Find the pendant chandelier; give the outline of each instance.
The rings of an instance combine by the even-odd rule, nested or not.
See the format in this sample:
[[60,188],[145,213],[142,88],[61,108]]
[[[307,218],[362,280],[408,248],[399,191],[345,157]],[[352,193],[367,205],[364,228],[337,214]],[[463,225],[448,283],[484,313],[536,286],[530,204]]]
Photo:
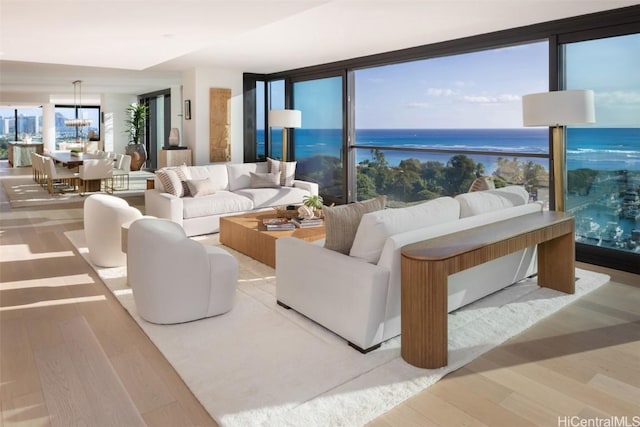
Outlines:
[[74,88],[74,104],[76,115],[76,119],[69,119],[65,120],[65,126],[72,127],[82,127],[91,125],[91,120],[82,118],[82,101],[81,97],[82,95],[82,91],[81,86],[82,82],[81,80],[77,80],[73,82]]

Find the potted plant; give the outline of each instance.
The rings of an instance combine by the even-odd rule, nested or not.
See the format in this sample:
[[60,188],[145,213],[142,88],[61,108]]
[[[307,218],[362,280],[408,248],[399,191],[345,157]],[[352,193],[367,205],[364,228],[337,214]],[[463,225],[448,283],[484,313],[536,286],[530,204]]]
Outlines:
[[149,114],[149,107],[144,104],[137,103],[128,106],[126,109],[127,118],[125,121],[125,131],[128,136],[128,144],[125,150],[126,154],[131,155],[131,170],[139,170],[146,163],[147,155],[143,139],[147,121]]
[[303,196],[303,205],[313,209],[316,217],[321,217],[322,215],[323,200],[322,196],[318,195],[314,195],[310,196]]

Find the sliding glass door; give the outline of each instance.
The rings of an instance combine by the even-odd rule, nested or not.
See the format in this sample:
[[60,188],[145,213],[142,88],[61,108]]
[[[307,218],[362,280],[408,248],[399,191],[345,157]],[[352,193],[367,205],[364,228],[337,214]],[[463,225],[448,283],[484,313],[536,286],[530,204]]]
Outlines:
[[319,183],[320,193],[327,202],[344,203],[343,117],[343,76],[335,76],[326,78],[293,82],[293,108],[301,111],[302,117],[302,127],[293,131],[293,158],[297,161],[296,176],[300,179]]

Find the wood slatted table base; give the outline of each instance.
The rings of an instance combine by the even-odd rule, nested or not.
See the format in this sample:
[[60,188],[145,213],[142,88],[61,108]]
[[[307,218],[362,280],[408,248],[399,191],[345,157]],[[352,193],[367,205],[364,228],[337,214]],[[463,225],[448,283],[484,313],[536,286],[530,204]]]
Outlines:
[[498,258],[534,245],[538,245],[538,285],[571,294],[575,293],[575,253],[574,218],[569,214],[551,211],[526,215],[405,246],[402,250],[401,271],[401,354],[404,360],[417,367],[434,369],[447,365],[448,347],[447,317],[448,293],[447,284],[449,275]]
[[267,231],[262,223],[262,219],[276,217],[276,210],[270,210],[220,218],[220,226],[219,237],[222,244],[238,251],[274,268],[276,263],[275,243],[278,238],[285,237],[294,237],[308,241],[314,241],[325,237],[325,226],[291,230],[277,231]]

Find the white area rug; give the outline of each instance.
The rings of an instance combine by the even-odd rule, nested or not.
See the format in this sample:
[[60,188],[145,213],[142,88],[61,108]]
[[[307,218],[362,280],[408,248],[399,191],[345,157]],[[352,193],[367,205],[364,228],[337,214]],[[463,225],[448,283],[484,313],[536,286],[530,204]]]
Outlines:
[[[609,276],[577,269],[576,295],[569,295],[537,286],[535,280],[524,281],[472,304],[449,315],[449,366],[431,371],[412,367],[400,358],[400,336],[388,341],[378,350],[362,355],[348,346],[344,340],[293,311],[276,305],[274,269],[229,249],[240,261],[240,277],[236,304],[232,311],[221,316],[173,326],[154,325],[143,320],[137,315],[131,291],[126,284],[126,268],[93,268],[165,356],[209,413],[221,424],[227,426],[352,426],[363,425],[477,357],[609,280]],[[82,230],[64,233],[90,264]],[[201,239],[204,244],[219,245],[217,236]]]
[[[47,189],[36,183],[31,176],[4,176],[1,180],[10,203],[11,208],[16,208],[31,207],[63,203],[83,202],[84,198],[77,191],[73,192],[69,192],[49,194]],[[133,171],[130,173],[129,190],[116,190],[113,194],[119,197],[126,197],[143,195],[146,188],[146,179],[155,175],[153,173],[145,171]]]

